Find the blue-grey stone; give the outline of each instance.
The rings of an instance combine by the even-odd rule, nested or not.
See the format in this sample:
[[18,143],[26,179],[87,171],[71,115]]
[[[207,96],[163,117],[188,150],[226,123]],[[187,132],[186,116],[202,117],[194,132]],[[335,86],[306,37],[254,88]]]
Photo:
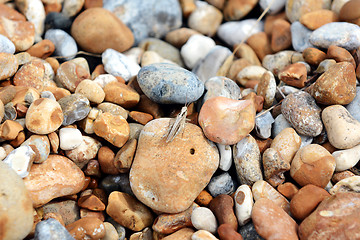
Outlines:
[[[263,139],[266,139],[270,137],[271,136],[272,124],[274,123],[274,119],[271,114],[270,112],[262,113],[262,112],[257,115],[260,117],[256,117],[255,120],[255,131],[257,136]],[[259,115],[262,114],[261,116]]]
[[203,83],[205,83],[209,78],[217,76],[217,72],[220,68],[224,62],[232,53],[228,48],[220,46],[215,46],[203,59],[199,61],[193,69],[192,72],[196,74]]
[[307,28],[298,21],[297,21],[291,24],[291,31],[292,45],[294,49],[295,50],[299,52],[303,52],[306,48],[313,47],[315,46],[309,42],[311,41],[309,40],[312,33],[312,31]]
[[44,98],[48,98],[56,101],[56,99],[52,92],[48,91],[43,91],[42,93],[41,91],[41,96],[39,97]]
[[284,114],[280,114],[275,118],[274,123],[272,129],[272,137],[275,138],[283,129],[288,128],[292,128],[291,124],[289,123],[283,115]]
[[81,94],[76,93],[64,97],[59,100],[58,102],[60,105],[62,109],[64,117],[63,124],[65,126],[72,124],[77,121],[79,121],[83,119],[87,116],[91,109],[89,100],[83,95]]
[[45,39],[47,39],[53,42],[55,46],[55,55],[60,56],[64,56],[66,60],[68,60],[73,59],[76,55],[78,51],[77,45],[74,39],[66,32],[60,29],[51,29],[45,32]]
[[235,190],[234,182],[229,173],[227,172],[225,172],[220,175],[213,177],[212,178],[209,183],[207,187],[209,191],[210,194],[214,197],[215,197],[221,194],[228,194],[228,195],[232,194]]
[[243,239],[250,240],[264,240],[256,231],[256,230],[252,222],[250,222],[246,224],[245,225],[240,227],[239,232],[242,235]]
[[42,221],[37,224],[35,229],[34,240],[75,240],[70,234],[65,227],[61,225],[58,221],[52,218],[48,218],[50,219],[44,220]]
[[353,117],[358,121],[360,122],[360,87],[357,87],[356,90],[356,95],[352,102],[346,106],[347,111],[348,110],[352,117]]
[[301,143],[300,148],[302,148],[306,146],[311,144],[313,141],[313,137],[300,134],[297,135],[299,135],[301,139]]
[[204,91],[204,84],[198,79],[196,75],[189,71],[173,64],[161,63],[156,63],[144,67],[139,71],[137,79],[140,87],[146,96],[155,102],[165,104],[184,104],[193,102],[199,99],[202,95]]
[[5,36],[0,34],[0,52],[8,53],[13,54],[15,53],[15,45]]
[[257,23],[257,19],[245,19],[247,20],[235,21],[231,21],[224,23],[220,25],[217,32],[217,36],[227,44],[232,47],[233,47],[234,44],[238,44],[244,40],[245,40],[253,34],[264,31],[264,23],[262,22]]
[[281,11],[285,6],[286,0],[279,0],[275,1],[271,0],[259,0],[259,4],[262,9],[264,10],[268,7],[269,7],[268,14],[273,15]]
[[335,45],[344,48],[348,50],[352,50],[357,49],[360,45],[360,27],[355,24],[344,22],[333,22],[324,25],[314,31],[313,32],[310,37],[310,42],[315,46],[323,48],[327,48],[331,45]]
[[62,13],[55,12],[51,12],[46,15],[45,24],[45,28],[46,30],[51,29],[60,29],[66,31],[68,31],[70,28],[72,24],[72,22],[70,18],[66,16]]
[[236,100],[240,99],[241,95],[240,87],[236,84],[236,82],[226,77],[220,76],[216,76],[207,80],[205,83],[206,94],[204,96],[204,101],[208,100],[210,98],[214,97],[221,96]]
[[100,188],[104,189],[107,193],[108,194],[109,194],[114,191],[117,191],[124,192],[130,195],[134,196],[130,186],[129,175],[128,173],[122,173],[124,174],[114,175],[109,175],[103,178],[101,182],[100,183]]
[[123,22],[130,28],[134,35],[135,41],[134,45],[137,45],[142,40],[148,37],[162,38],[170,31],[179,28],[182,23],[182,12],[178,0],[103,0],[103,7],[111,11]]
[[125,227],[122,226],[114,220],[109,216],[106,219],[106,221],[112,224],[115,228],[118,234],[118,239],[116,240],[124,240],[126,235],[126,231]]

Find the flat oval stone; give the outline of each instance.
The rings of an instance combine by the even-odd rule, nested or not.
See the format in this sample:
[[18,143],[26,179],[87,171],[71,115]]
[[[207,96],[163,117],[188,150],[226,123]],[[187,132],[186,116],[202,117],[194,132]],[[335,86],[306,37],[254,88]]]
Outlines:
[[235,191],[234,182],[228,172],[225,172],[221,174],[221,175],[213,177],[210,181],[207,187],[210,193],[213,197],[216,197],[221,194],[225,194],[230,195]]
[[184,104],[196,101],[200,98],[204,91],[204,85],[197,77],[197,76],[187,70],[172,64],[161,63],[157,64],[153,64],[143,67],[138,74],[138,82],[140,87],[147,97],[148,97],[153,101],[158,103],[167,104],[175,103],[180,104]]
[[75,194],[81,190],[85,182],[85,177],[83,172],[68,158],[58,155],[50,155],[46,161],[40,164],[35,164],[31,167],[29,175],[24,180],[25,185],[31,196],[35,208],[41,206],[55,198]]
[[204,102],[209,99],[213,97],[221,96],[232,99],[237,100],[241,98],[240,88],[233,80],[226,77],[218,76],[209,79],[205,82],[205,86],[206,92],[203,98]]
[[55,46],[55,51],[54,53],[58,56],[62,56],[67,57],[66,59],[68,60],[74,58],[78,50],[75,40],[67,33],[64,31],[60,29],[51,29],[45,32],[45,39],[47,39],[53,42]]
[[186,210],[193,202],[199,194],[206,186],[219,164],[219,154],[215,145],[211,145],[204,136],[200,128],[192,124],[186,123],[183,132],[179,134],[170,142],[166,143],[166,137],[164,137],[168,131],[170,119],[161,118],[153,120],[146,124],[141,133],[139,139],[135,157],[130,172],[130,179],[131,187],[136,197],[145,204],[155,210],[168,213],[177,213]]

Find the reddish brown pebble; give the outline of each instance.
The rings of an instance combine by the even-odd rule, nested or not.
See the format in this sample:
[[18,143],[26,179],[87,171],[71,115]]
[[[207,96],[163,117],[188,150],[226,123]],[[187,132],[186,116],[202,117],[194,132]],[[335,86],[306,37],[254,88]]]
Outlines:
[[40,58],[45,59],[50,56],[54,52],[55,48],[55,46],[50,40],[46,39],[43,40],[30,47],[26,52],[30,54],[31,56]]
[[346,48],[339,47],[335,45],[332,45],[328,48],[327,53],[327,58],[331,58],[335,60],[337,62],[348,62],[352,64],[354,68],[356,68],[356,64],[354,59],[350,52],[345,49]]
[[94,195],[87,195],[89,196],[80,197],[78,201],[79,208],[80,207],[85,208],[89,210],[96,211],[103,211],[105,210],[105,206],[103,202],[98,198]]
[[[26,19],[24,15],[15,10],[15,9],[8,6],[2,3],[1,5],[0,3],[0,16],[11,20],[18,21],[26,21]],[[3,1],[1,2],[5,2],[7,1]]]
[[256,93],[252,92],[250,92],[250,93],[243,97],[241,100],[249,100],[253,101],[253,102],[255,106],[256,112],[261,112],[261,111],[263,108],[264,101],[264,97],[256,95]]
[[127,108],[135,107],[140,100],[140,95],[132,88],[127,85],[124,84],[119,82],[111,82],[107,84],[106,84],[103,90],[104,90],[105,94],[105,101],[117,104],[121,106]]
[[327,58],[327,54],[322,51],[316,48],[311,48],[311,47],[305,49],[302,54],[305,61],[311,65],[317,66],[318,65],[324,60]]
[[301,24],[302,24],[306,27],[311,30],[315,30],[320,27],[328,23],[335,22],[339,21],[337,14],[334,12],[330,10],[326,9],[320,9],[322,10],[318,10],[310,12],[309,12],[301,16],[299,20]]
[[132,111],[129,113],[129,117],[133,119],[135,121],[143,125],[144,125],[153,119],[153,116],[147,113],[136,111]]
[[154,117],[152,118],[159,118],[163,116],[164,116],[163,110],[161,106],[158,104],[150,100],[147,96],[143,94],[143,95],[140,96],[140,101],[136,106],[136,110],[142,112],[150,114]]
[[288,21],[281,19],[277,20],[273,23],[273,25],[271,39],[271,47],[274,52],[276,52],[287,49],[288,48],[292,45],[291,38],[290,24]]
[[213,198],[210,193],[209,194],[206,190],[202,190],[198,196],[195,200],[195,202],[201,206],[208,207],[208,206]]
[[360,14],[358,10],[360,5],[360,1],[358,0],[350,0],[352,1],[347,1],[342,7],[339,14],[339,17],[341,21],[354,22],[355,22],[360,18]]
[[85,0],[84,5],[84,7],[85,9],[97,7],[102,7],[103,5],[103,0]]
[[237,232],[236,232],[230,224],[225,224],[227,223],[220,225],[217,230],[218,233],[221,240],[243,240],[242,235]]
[[267,15],[265,19],[264,26],[264,31],[270,38],[271,36],[274,22],[279,19],[286,20],[287,20],[286,14],[284,11],[275,15]]
[[105,227],[103,223],[100,219],[91,217],[87,217],[79,220],[66,226],[66,228],[73,237],[77,240],[89,239],[94,240],[98,240],[104,237],[105,235]]
[[136,149],[137,144],[137,140],[135,139],[129,139],[123,147],[118,151],[113,160],[116,168],[120,173],[124,173],[129,172],[130,169],[132,164]]
[[101,171],[106,174],[115,175],[119,173],[119,172],[115,166],[114,164],[114,160],[115,154],[109,147],[105,146],[104,146],[100,148],[98,152],[98,160],[100,164]]
[[265,56],[273,53],[268,35],[264,32],[260,32],[250,36],[247,40],[247,44],[254,50],[260,60],[262,61]]
[[210,210],[213,212],[216,217],[218,221],[219,225],[226,223],[230,225],[236,232],[238,227],[238,222],[234,212],[234,201],[232,197],[228,195],[222,194],[220,194],[211,201],[209,205]]
[[355,174],[350,171],[346,170],[347,171],[338,172],[334,173],[332,177],[331,181],[335,184],[340,181],[347,178],[355,176]]
[[233,61],[227,74],[227,77],[235,81],[237,75],[240,71],[246,67],[251,65],[247,59],[241,58],[242,59],[238,59],[234,61]]
[[189,28],[179,28],[177,29],[176,29],[167,33],[165,37],[165,40],[174,46],[180,48],[184,45],[191,36],[195,34],[199,34],[199,32]]
[[283,195],[288,199],[291,200],[296,193],[297,193],[299,189],[293,183],[289,182],[285,182],[277,187],[278,192],[279,192]]
[[260,152],[262,155],[264,151],[268,148],[269,148],[272,142],[272,139],[271,138],[263,139],[255,138],[256,141],[259,147]]
[[306,66],[302,63],[295,63],[290,65],[289,65],[279,72],[278,76],[280,80],[287,84],[288,85],[293,86],[298,88],[302,88],[305,86],[307,79],[307,73]]

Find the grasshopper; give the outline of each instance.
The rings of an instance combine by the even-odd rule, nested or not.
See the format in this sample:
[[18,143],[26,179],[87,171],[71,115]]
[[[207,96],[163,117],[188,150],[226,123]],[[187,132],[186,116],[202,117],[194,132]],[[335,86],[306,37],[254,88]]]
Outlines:
[[168,132],[166,135],[166,143],[168,143],[172,141],[178,134],[179,132],[183,131],[187,118],[186,120],[187,112],[187,105],[186,105],[182,107],[180,112],[176,117],[175,119],[171,119]]

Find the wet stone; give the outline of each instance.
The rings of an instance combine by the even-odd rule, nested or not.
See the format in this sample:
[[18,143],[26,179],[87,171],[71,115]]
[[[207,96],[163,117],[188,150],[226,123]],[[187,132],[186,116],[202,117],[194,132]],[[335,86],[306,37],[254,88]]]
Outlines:
[[62,125],[66,126],[72,124],[77,121],[84,119],[88,114],[90,111],[90,103],[88,99],[81,94],[76,93],[71,95],[61,98],[58,102],[60,105],[63,112],[64,118]]

